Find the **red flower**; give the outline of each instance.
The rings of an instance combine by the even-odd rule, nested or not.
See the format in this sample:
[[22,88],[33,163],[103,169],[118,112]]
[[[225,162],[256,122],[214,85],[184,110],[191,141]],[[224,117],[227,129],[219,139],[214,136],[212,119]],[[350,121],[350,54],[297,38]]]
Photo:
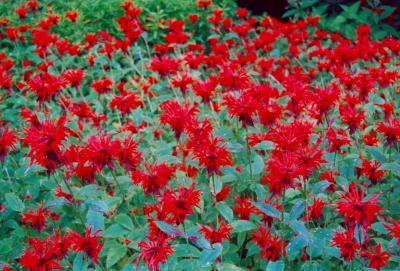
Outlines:
[[83,69],[79,68],[80,69],[71,69],[66,71],[62,73],[62,76],[66,82],[68,82],[72,87],[77,88],[80,86],[82,81],[85,76],[85,73]]
[[52,250],[56,259],[60,260],[66,256],[68,255],[70,247],[71,247],[71,241],[72,241],[68,234],[62,235],[61,232],[53,230],[53,236],[48,236],[47,241],[52,244]]
[[140,260],[144,259],[143,260],[148,267],[150,271],[160,271],[159,264],[167,261],[169,255],[173,255],[173,247],[169,243],[170,239],[165,237],[161,235],[161,236],[156,237],[151,240],[147,242],[143,241],[139,242],[138,245],[141,249],[140,253],[138,257],[133,260],[138,261],[137,265],[139,265]]
[[0,266],[1,270],[0,271],[13,271],[13,269],[12,269],[6,264],[1,264],[0,262]]
[[197,6],[200,8],[204,8],[204,9],[212,5],[212,0],[197,0]]
[[189,75],[187,73],[183,73],[183,74],[178,75],[171,79],[170,81],[173,86],[179,88],[183,95],[185,95],[187,91],[189,85],[192,84],[193,80],[193,78]]
[[165,163],[157,164],[147,164],[146,162],[145,166],[146,172],[138,170],[133,171],[131,175],[133,183],[136,185],[140,183],[146,195],[154,194],[159,195],[161,190],[167,186],[170,180],[174,177],[175,173],[175,167],[169,166]]
[[368,160],[363,160],[362,162],[362,166],[360,167],[356,167],[357,175],[359,176],[363,175],[364,176],[374,185],[381,181],[381,180],[384,176],[386,172],[385,170],[379,170],[381,164],[374,160],[373,162],[372,162]]
[[22,21],[23,20],[26,18],[26,17],[28,13],[28,9],[26,8],[25,4],[21,3],[21,5],[16,9],[16,13]]
[[109,135],[101,134],[97,136],[93,135],[88,138],[88,145],[81,150],[80,154],[85,161],[87,161],[94,166],[99,173],[106,165],[112,170],[114,167],[113,160],[115,155],[116,149],[114,148],[114,144]]
[[127,137],[122,140],[115,140],[113,143],[113,147],[115,151],[114,155],[119,162],[120,166],[124,166],[127,170],[134,170],[140,162],[141,157],[141,153],[137,151],[137,144],[133,138],[129,136],[130,137]]
[[344,153],[341,149],[342,147],[348,145],[348,147],[351,143],[351,141],[344,130],[340,130],[336,131],[334,129],[330,128],[329,129],[326,134],[326,137],[329,143],[328,153],[329,152],[337,152],[340,154]]
[[314,220],[320,219],[323,215],[323,207],[325,207],[326,203],[322,200],[318,198],[314,198],[314,200],[313,204],[307,207],[307,214],[304,218],[305,220],[316,219]]
[[17,143],[17,136],[15,135],[13,130],[9,130],[8,127],[5,127],[2,132],[1,136],[0,137],[0,162],[3,162],[5,157],[9,152],[11,150],[15,150],[15,146]]
[[114,109],[118,109],[121,113],[123,115],[129,114],[132,110],[134,110],[139,107],[143,107],[143,103],[139,95],[135,92],[123,89],[120,89],[123,91],[120,91],[121,95],[113,97],[110,103],[110,108]]
[[253,126],[253,117],[256,113],[260,103],[251,93],[241,92],[238,98],[231,94],[224,96],[224,104],[228,109],[228,111],[231,117],[237,116],[241,122],[243,127],[245,127],[248,125]]
[[29,90],[36,94],[37,97],[40,104],[50,101],[54,97],[59,94],[62,88],[66,87],[66,82],[62,76],[58,77],[54,75],[47,73],[37,75],[28,81],[27,84]]
[[206,80],[208,81],[195,81],[193,85],[193,90],[194,94],[200,97],[201,97],[203,103],[209,103],[212,99],[214,96],[216,92],[216,84],[212,81],[210,80]]
[[354,230],[348,230],[341,233],[337,232],[334,235],[332,241],[332,245],[335,246],[339,247],[341,255],[347,262],[351,261],[357,253],[357,251],[360,247],[360,245],[355,241],[354,236]]
[[151,60],[150,65],[150,70],[157,72],[163,77],[168,75],[169,74],[176,74],[179,64],[177,60],[169,57],[165,55],[160,58],[159,57],[155,57]]
[[378,205],[379,201],[378,197],[381,193],[378,193],[367,199],[365,199],[364,188],[359,192],[357,187],[355,183],[351,182],[346,193],[339,193],[340,199],[338,203],[336,208],[339,213],[344,216],[345,220],[349,225],[353,225],[358,224],[367,228],[371,225],[383,209],[382,207]]
[[208,226],[200,225],[200,229],[199,232],[203,234],[205,238],[211,242],[212,244],[216,243],[220,243],[224,240],[229,240],[232,228],[229,224],[225,224],[225,222],[221,220],[220,222],[218,217],[218,226],[219,227],[215,228],[210,224]]
[[175,139],[179,139],[181,134],[188,125],[193,122],[197,121],[196,115],[198,111],[197,105],[191,106],[186,102],[182,105],[177,101],[171,100],[163,103],[160,107],[163,112],[160,116],[160,122],[165,125],[169,124],[174,133]]
[[384,135],[386,139],[386,143],[390,146],[393,146],[396,142],[400,141],[400,121],[394,118],[390,119],[385,122],[379,122],[378,125],[377,130]]
[[301,162],[298,158],[298,156],[290,152],[277,152],[272,156],[271,156],[267,163],[267,168],[268,174],[261,178],[262,183],[267,184],[269,188],[269,191],[276,195],[280,194],[286,189],[290,188],[294,186],[294,180],[302,175],[304,171],[302,167]]
[[[221,175],[221,168],[225,166],[233,166],[233,161],[230,152],[226,148],[225,144],[221,138],[212,136],[204,140],[199,139],[198,142],[202,143],[193,149],[192,150],[194,158],[198,159],[200,165],[206,168],[209,176],[216,174]],[[195,141],[197,138],[194,138]]]
[[226,199],[229,195],[231,191],[231,188],[229,186],[225,186],[215,195],[213,196],[215,196],[215,200],[218,202],[223,201],[227,200]]
[[165,192],[164,193],[161,198],[161,203],[163,206],[163,210],[169,213],[170,216],[172,216],[176,224],[180,224],[184,222],[188,215],[194,214],[193,207],[199,207],[201,191],[195,189],[194,183],[188,188],[180,186],[177,192],[171,189]]
[[22,217],[21,222],[24,223],[29,223],[31,227],[36,228],[39,232],[43,230],[43,229],[46,225],[46,217],[49,217],[49,211],[47,210],[43,210],[44,204],[43,202],[35,212],[30,207],[30,211],[27,213],[21,213]]
[[72,11],[67,11],[65,14],[65,18],[66,18],[72,22],[75,23],[79,15],[78,11],[74,10],[70,10]]
[[25,250],[23,255],[19,259],[21,266],[27,270],[32,271],[45,271],[59,270],[63,269],[57,259],[56,250],[54,250],[53,243],[46,239],[42,240],[35,238],[28,241],[30,244]]
[[110,78],[106,77],[105,78],[97,80],[98,81],[93,81],[91,85],[92,87],[99,95],[110,92],[112,88],[113,82]]
[[244,220],[249,220],[250,218],[250,214],[253,213],[258,213],[258,210],[249,199],[245,196],[241,198],[242,197],[237,196],[236,198],[234,207],[233,212],[237,215],[239,219]]
[[253,232],[252,237],[253,235],[252,241],[256,243],[259,248],[261,249],[260,256],[262,258],[266,261],[275,261],[286,255],[286,247],[287,245],[284,240],[279,239],[278,235],[272,235],[270,231],[266,228],[262,226],[259,226],[259,231]]
[[82,236],[76,232],[75,231],[71,231],[69,235],[69,236],[71,243],[71,249],[76,252],[82,252],[86,254],[95,264],[98,260],[98,256],[103,246],[103,244],[99,242],[102,240],[102,237],[98,236],[99,231],[95,231],[92,235],[91,228],[87,228],[84,236]]
[[75,136],[74,132],[65,126],[66,121],[66,117],[64,116],[55,121],[47,119],[39,123],[37,119],[34,115],[33,118],[36,118],[30,127],[24,127],[25,138],[22,138],[24,145],[28,145],[30,149],[27,155],[31,160],[31,164],[36,163],[46,168],[49,173],[53,173],[56,168],[60,165],[63,160],[63,156],[62,147],[64,147],[63,143],[67,137],[72,135]]
[[369,267],[378,270],[387,265],[390,258],[390,254],[386,251],[383,251],[382,248],[381,244],[379,244],[374,248],[370,247],[370,251],[362,251],[361,256],[369,259]]
[[400,245],[400,221],[397,222],[393,220],[392,219],[391,224],[384,224],[384,226],[389,232],[392,236],[393,238],[397,238],[397,245]]

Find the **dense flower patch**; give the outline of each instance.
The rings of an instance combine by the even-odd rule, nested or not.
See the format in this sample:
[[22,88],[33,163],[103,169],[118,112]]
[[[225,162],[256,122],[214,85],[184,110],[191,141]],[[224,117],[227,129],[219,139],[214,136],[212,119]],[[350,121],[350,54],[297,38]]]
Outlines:
[[95,33],[82,33],[82,41],[74,42],[53,32],[53,28],[67,25],[78,30],[79,11],[72,10],[57,15],[35,0],[30,0],[18,6],[19,23],[14,25],[5,18],[0,19],[0,36],[2,47],[0,54],[0,135],[1,187],[0,270],[205,270],[354,270],[379,269],[396,270],[400,263],[400,171],[399,66],[400,42],[392,37],[372,42],[368,25],[359,27],[355,41],[319,29],[317,16],[293,23],[282,23],[269,17],[251,17],[245,9],[239,9],[230,17],[209,0],[198,0],[197,10],[184,21],[172,19],[160,23],[159,43],[148,42],[147,18],[141,15],[142,10],[132,2],[125,2],[121,7],[122,15],[114,20],[119,30],[115,35],[102,28]]

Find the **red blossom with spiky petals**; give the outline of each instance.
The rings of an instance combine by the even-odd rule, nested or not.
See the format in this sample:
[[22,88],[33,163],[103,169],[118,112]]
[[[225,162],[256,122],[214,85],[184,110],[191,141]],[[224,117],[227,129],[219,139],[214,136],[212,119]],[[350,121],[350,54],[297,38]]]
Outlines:
[[76,232],[72,230],[69,234],[69,237],[71,241],[71,249],[76,252],[82,252],[86,254],[94,263],[97,263],[100,251],[103,248],[102,237],[98,235],[101,231],[96,231],[92,233],[92,229],[91,228],[87,228],[84,236],[82,236]]
[[358,251],[360,248],[360,246],[356,241],[354,237],[354,230],[351,230],[353,229],[342,232],[336,232],[333,237],[332,242],[332,246],[336,246],[340,249],[341,257],[343,257],[345,261],[349,262],[350,261],[357,255]]
[[199,207],[201,193],[199,190],[195,190],[195,185],[193,184],[188,188],[179,185],[177,192],[171,189],[164,192],[161,198],[161,204],[163,205],[163,209],[167,211],[170,217],[172,217],[176,224],[181,224],[186,219],[188,215],[194,214],[193,207]]
[[253,232],[251,240],[259,247],[261,251],[259,256],[266,261],[276,261],[286,255],[286,249],[287,245],[285,241],[279,238],[279,236],[275,234],[272,234],[270,230],[262,226],[259,226],[258,231]]
[[231,224],[227,224],[222,220],[218,219],[217,227],[215,229],[209,222],[208,226],[202,225],[200,225],[200,228],[199,232],[203,234],[206,239],[209,240],[212,244],[216,243],[220,243],[224,240],[229,240],[231,234],[232,228]]
[[11,130],[7,127],[5,127],[2,131],[0,137],[0,162],[3,162],[5,157],[10,151],[11,150],[15,150],[16,148],[17,141],[17,137],[14,130]]
[[31,228],[32,227],[38,230],[39,232],[43,230],[46,225],[46,220],[49,216],[49,211],[46,209],[44,209],[44,203],[42,203],[35,212],[30,207],[30,211],[26,213],[21,213],[22,217],[21,222],[24,223],[29,224]]
[[362,187],[360,192],[355,182],[351,182],[349,186],[347,191],[344,193],[339,192],[340,197],[339,201],[336,206],[336,209],[340,215],[344,216],[346,222],[350,225],[360,225],[367,228],[374,222],[381,213],[383,209],[378,203],[380,202],[379,197],[380,193],[374,194],[373,196],[366,198],[365,191],[365,187]]
[[381,268],[386,266],[388,263],[391,257],[389,253],[388,252],[383,250],[381,244],[378,244],[375,248],[371,247],[369,251],[362,251],[361,256],[368,259],[369,261],[369,267],[377,270],[381,270]]
[[168,243],[172,240],[163,236],[159,236],[153,238],[147,242],[146,241],[142,241],[137,244],[140,249],[140,253],[138,257],[133,261],[137,261],[138,266],[141,259],[148,267],[150,271],[160,271],[159,265],[166,262],[168,258],[168,256],[172,255],[174,251],[172,246]]

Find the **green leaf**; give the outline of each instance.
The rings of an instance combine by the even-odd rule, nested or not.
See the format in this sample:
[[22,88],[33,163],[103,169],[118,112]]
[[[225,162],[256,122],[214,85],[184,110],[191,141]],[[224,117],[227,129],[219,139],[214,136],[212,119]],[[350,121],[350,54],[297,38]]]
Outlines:
[[274,150],[275,148],[273,142],[264,140],[265,141],[263,141],[259,143],[255,146],[255,149],[259,150],[263,150],[267,151]]
[[297,236],[292,239],[287,247],[287,251],[288,255],[294,257],[300,254],[302,250],[307,244],[307,240],[303,237],[299,235],[300,236]]
[[256,225],[253,223],[249,221],[245,220],[237,220],[232,223],[233,230],[232,231],[233,233],[237,233],[241,232],[250,231],[256,229]]
[[83,253],[78,253],[75,257],[73,263],[73,271],[82,271],[87,269],[86,266],[86,262]]
[[75,196],[76,196],[77,199],[81,199],[82,200],[88,198],[93,198],[98,196],[101,195],[101,190],[98,185],[90,184],[92,185],[87,185],[78,190]]
[[204,250],[201,252],[199,262],[202,267],[206,267],[211,265],[221,254],[222,250],[222,245],[218,243],[214,244],[213,243],[213,248]]
[[380,148],[369,146],[367,146],[366,149],[378,162],[382,164],[385,160],[386,160],[384,155],[383,154],[379,149]]
[[233,219],[233,212],[231,208],[224,202],[219,202],[217,205],[217,209],[224,218],[229,222],[231,222]]
[[298,219],[303,213],[305,209],[306,204],[305,201],[301,200],[302,201],[297,201],[292,208],[292,209],[290,213],[290,219],[293,220]]
[[222,271],[243,271],[246,270],[242,268],[230,263],[225,263],[224,262]]
[[115,244],[109,249],[106,261],[106,267],[109,268],[115,264],[122,258],[124,257],[127,251],[127,248],[124,246],[120,244]]
[[181,237],[185,236],[185,233],[176,227],[166,222],[162,221],[155,221],[155,223],[158,227],[160,230],[169,235],[174,236],[181,236]]
[[377,232],[383,234],[387,234],[387,229],[385,228],[383,223],[381,222],[377,222],[373,224],[372,225],[372,229]]
[[7,207],[12,210],[17,212],[21,212],[24,210],[25,206],[23,202],[13,193],[8,193],[5,195],[6,205]]
[[325,191],[331,184],[331,183],[325,180],[318,182],[313,185],[311,189],[312,190],[314,194],[318,194]]
[[103,236],[107,238],[112,238],[121,237],[128,233],[128,231],[118,224],[114,224],[109,227],[103,232]]
[[278,218],[282,217],[281,216],[281,212],[279,211],[274,207],[268,204],[261,202],[253,202],[253,205],[260,210],[266,214],[271,217]]
[[303,222],[296,220],[289,222],[289,226],[298,234],[304,237],[307,241],[307,242],[311,241],[312,236],[305,226]]
[[100,212],[95,211],[91,210],[88,210],[86,217],[86,222],[87,220],[88,225],[90,225],[94,231],[98,230],[102,230],[104,227],[104,217],[102,213]]
[[350,15],[355,16],[360,6],[360,1],[356,1],[355,3],[350,6],[348,10],[350,14]]
[[199,236],[195,235],[196,236],[188,236],[188,239],[192,240],[193,244],[195,244],[198,248],[207,249],[211,249],[211,245],[209,241],[202,236],[203,235]]
[[393,162],[389,163],[384,163],[378,168],[381,170],[389,170],[394,174],[397,176],[400,176],[400,164],[396,162]]
[[276,261],[274,262],[270,261],[267,266],[266,271],[284,271],[285,265],[283,261]]
[[384,19],[390,16],[396,9],[396,8],[391,6],[383,5],[384,6],[379,7],[383,10],[380,16],[381,19]]
[[256,154],[254,158],[254,160],[252,164],[251,165],[251,169],[253,174],[258,174],[262,173],[263,170],[265,165],[264,164],[264,160],[260,155]]
[[116,222],[128,230],[135,230],[135,228],[131,219],[128,215],[124,214],[119,214],[115,219]]

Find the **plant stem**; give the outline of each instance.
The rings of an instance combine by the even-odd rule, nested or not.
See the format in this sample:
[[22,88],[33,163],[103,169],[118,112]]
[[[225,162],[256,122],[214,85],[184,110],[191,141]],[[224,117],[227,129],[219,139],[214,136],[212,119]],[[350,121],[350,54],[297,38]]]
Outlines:
[[113,170],[110,170],[113,178],[117,185],[119,190],[120,190],[120,192],[122,196],[122,204],[125,200],[125,194],[117,178],[116,177],[116,176]]

